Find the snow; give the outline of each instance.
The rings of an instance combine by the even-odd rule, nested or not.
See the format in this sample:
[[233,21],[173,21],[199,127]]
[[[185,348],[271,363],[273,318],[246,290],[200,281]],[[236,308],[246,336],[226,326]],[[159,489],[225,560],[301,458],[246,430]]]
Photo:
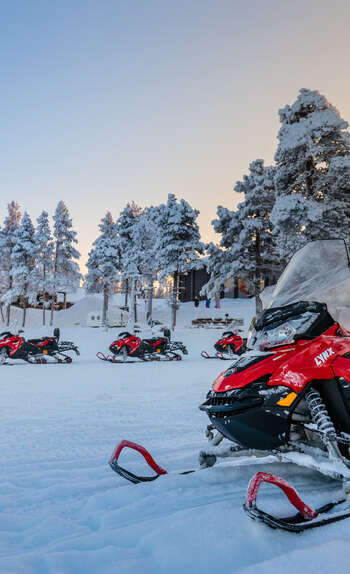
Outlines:
[[[234,466],[230,460],[213,468],[184,476],[171,474],[149,484],[131,485],[114,473],[106,463],[116,443],[123,438],[138,442],[148,448],[159,464],[171,472],[196,467],[198,452],[207,445],[204,432],[208,419],[198,409],[214,379],[229,364],[201,359],[200,352],[205,347],[208,351],[223,330],[187,329],[192,317],[201,312],[222,313],[228,311],[249,321],[254,308],[253,300],[225,301],[222,310],[195,308],[189,303],[180,306],[176,336],[188,346],[190,354],[182,362],[117,365],[100,362],[95,355],[98,350],[106,351],[119,329],[91,329],[72,325],[62,328],[62,338],[77,342],[82,354],[70,365],[37,365],[19,364],[1,367],[0,400],[2,407],[2,423],[0,429],[0,450],[2,457],[0,488],[0,572],[8,574],[131,574],[228,573],[251,574],[291,573],[328,574],[332,568],[339,574],[347,574],[350,521],[345,521],[299,535],[273,530],[248,518],[241,509],[249,479],[258,469],[279,474],[291,482],[310,505],[318,505],[339,494],[339,489],[329,480],[291,464],[265,464],[261,459],[253,465]],[[263,485],[260,496],[261,506],[283,515],[291,511],[287,502],[272,485]],[[138,473],[147,472],[139,455],[123,451],[120,461]],[[162,301],[155,301],[155,318],[164,319],[171,313]],[[25,334],[36,336],[44,333],[45,329],[32,326]],[[28,312],[28,325],[33,316]]]

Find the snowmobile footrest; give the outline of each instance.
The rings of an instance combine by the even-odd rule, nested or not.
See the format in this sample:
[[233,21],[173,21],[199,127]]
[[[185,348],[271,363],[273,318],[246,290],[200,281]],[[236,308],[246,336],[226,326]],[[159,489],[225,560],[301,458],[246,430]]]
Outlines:
[[[247,492],[245,503],[243,507],[246,513],[253,519],[258,519],[273,528],[278,528],[292,532],[299,532],[332,523],[350,517],[350,509],[335,513],[329,516],[322,516],[339,504],[344,503],[344,499],[335,502],[331,502],[315,510],[302,501],[295,489],[288,484],[283,478],[266,473],[258,472],[250,481]],[[262,482],[270,483],[279,487],[285,494],[290,502],[299,512],[291,517],[283,518],[275,517],[258,508],[256,504],[256,500],[259,488]]]
[[[109,461],[109,464],[114,471],[131,482],[135,484],[142,482],[148,482],[156,480],[161,475],[167,474],[167,471],[158,465],[149,452],[142,446],[127,440],[122,440],[115,448]],[[157,474],[145,477],[143,476],[139,476],[125,469],[119,465],[118,461],[121,451],[125,448],[130,448],[140,453],[150,467]]]

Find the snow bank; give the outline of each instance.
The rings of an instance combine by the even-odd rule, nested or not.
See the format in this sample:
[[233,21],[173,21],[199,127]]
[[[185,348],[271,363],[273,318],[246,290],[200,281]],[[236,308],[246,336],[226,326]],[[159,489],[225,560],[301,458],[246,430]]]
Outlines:
[[[197,454],[207,444],[203,433],[209,419],[198,408],[212,382],[226,364],[202,359],[199,352],[204,348],[210,350],[218,335],[216,330],[178,328],[176,338],[183,340],[190,353],[182,362],[115,365],[98,361],[96,351],[106,351],[117,330],[64,327],[61,335],[78,343],[82,354],[70,365],[31,365],[18,363],[13,367],[0,367],[0,403],[2,407],[2,422],[0,428],[0,448],[3,462],[0,483],[0,572],[6,574],[129,574],[163,574],[227,572],[269,574],[274,573],[293,574],[301,569],[308,574],[327,574],[334,568],[338,574],[348,574],[348,548],[350,537],[350,520],[298,535],[276,531],[249,519],[242,510],[248,480],[262,465],[236,467],[229,462],[216,467],[185,476],[169,475],[149,484],[132,486],[113,472],[106,463],[115,445],[122,437],[144,444],[162,466],[171,471],[193,468],[197,463]],[[330,481],[290,464],[284,465],[271,464],[263,468],[289,479],[309,504],[318,505],[340,493]],[[291,511],[286,499],[269,484],[261,489],[261,505],[285,515]],[[121,461],[138,473],[147,472],[140,457],[124,451]],[[228,307],[241,315],[248,314],[249,301],[229,302]],[[179,322],[188,323],[194,311],[191,304],[184,304],[179,311]],[[39,335],[43,329],[28,329],[30,335]],[[159,313],[166,311],[159,305]]]

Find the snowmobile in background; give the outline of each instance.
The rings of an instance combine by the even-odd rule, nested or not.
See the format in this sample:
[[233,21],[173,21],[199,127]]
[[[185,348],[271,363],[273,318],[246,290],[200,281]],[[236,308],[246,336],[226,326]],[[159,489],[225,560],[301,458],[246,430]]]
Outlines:
[[142,339],[136,335],[128,332],[123,332],[119,334],[119,338],[110,344],[109,349],[113,355],[105,355],[101,352],[97,353],[97,357],[102,360],[114,363],[129,363],[142,361],[145,362],[157,360],[162,361],[182,360],[179,351],[184,355],[188,354],[187,349],[183,343],[179,341],[170,341],[170,330],[164,329],[165,336],[154,337],[147,339]]
[[26,339],[20,334],[24,331],[19,331],[17,335],[7,331],[0,334],[0,365],[9,364],[9,359],[20,359],[29,363],[36,364],[63,363],[72,363],[72,358],[65,353],[72,350],[78,355],[80,354],[77,346],[73,343],[69,341],[60,341],[60,330],[56,327],[52,337],[45,337],[38,339]]
[[[218,457],[250,457],[253,463],[259,455],[267,464],[275,461],[292,463],[314,470],[340,482],[345,493],[341,500],[332,501],[315,510],[303,502],[295,491],[283,478],[264,472],[257,473],[250,482],[244,507],[249,516],[262,521],[272,527],[297,532],[323,525],[350,517],[350,505],[346,499],[350,483],[350,332],[339,321],[339,312],[344,304],[344,294],[350,287],[350,275],[349,258],[345,244],[341,239],[311,242],[294,255],[278,282],[269,307],[256,319],[248,340],[248,351],[218,376],[200,409],[208,415],[211,424],[207,427],[208,448],[200,454],[200,468],[213,466]],[[123,441],[116,448],[110,461],[112,469],[133,482],[153,480],[165,472],[141,446]],[[256,503],[259,487],[264,481],[280,487],[298,512],[290,517],[280,518],[261,510]],[[126,447],[133,448],[142,454],[156,474],[151,477],[140,477],[121,467],[118,462],[120,451]]]
[[246,339],[242,338],[239,334],[231,331],[227,331],[222,334],[222,337],[213,345],[216,351],[215,355],[210,355],[207,351],[203,350],[201,353],[201,356],[206,359],[211,359],[232,360],[236,357],[240,356],[246,349]]

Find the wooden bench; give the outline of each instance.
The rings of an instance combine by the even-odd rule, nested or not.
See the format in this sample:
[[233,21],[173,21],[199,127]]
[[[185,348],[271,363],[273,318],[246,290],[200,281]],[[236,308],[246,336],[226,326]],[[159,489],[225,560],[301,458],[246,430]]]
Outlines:
[[244,318],[234,318],[227,316],[223,317],[205,317],[199,318],[192,320],[192,326],[197,327],[216,326],[214,327],[227,326],[236,327],[244,325]]

